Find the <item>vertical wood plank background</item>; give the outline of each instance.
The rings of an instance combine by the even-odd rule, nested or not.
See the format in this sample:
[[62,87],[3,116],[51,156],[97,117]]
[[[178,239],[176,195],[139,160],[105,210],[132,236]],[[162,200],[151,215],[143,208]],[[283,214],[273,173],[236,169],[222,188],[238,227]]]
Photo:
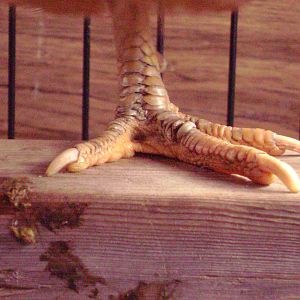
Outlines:
[[[84,21],[79,17],[55,16],[36,9],[17,8],[17,53],[16,138],[53,139],[80,139],[81,128],[82,34]],[[298,137],[300,102],[300,1],[255,0],[240,12],[239,29],[237,82],[236,125],[268,128],[289,136]],[[164,76],[172,100],[186,112],[208,118],[217,122],[226,122],[226,103],[227,91],[230,13],[194,15],[186,14],[166,17],[166,29],[165,52],[170,66]],[[108,13],[103,16],[93,17],[91,29],[92,38],[91,53],[91,95],[90,136],[94,137],[104,129],[106,123],[112,119],[117,97],[117,80],[111,23]],[[0,5],[0,137],[5,139],[7,131],[7,51],[8,9],[4,4]],[[153,16],[153,32],[155,32],[155,20]]]

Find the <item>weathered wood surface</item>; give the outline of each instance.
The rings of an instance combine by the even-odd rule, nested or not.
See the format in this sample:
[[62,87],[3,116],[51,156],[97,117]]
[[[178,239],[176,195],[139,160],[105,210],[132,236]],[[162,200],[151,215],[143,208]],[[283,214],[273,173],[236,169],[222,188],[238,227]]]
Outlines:
[[[232,176],[226,176],[168,159],[152,156],[141,156],[89,169],[79,174],[62,173],[50,178],[42,177],[48,162],[60,151],[75,142],[49,141],[8,141],[0,141],[0,182],[4,191],[3,183],[9,177],[26,179],[31,190],[27,200],[32,207],[17,208],[5,202],[3,193],[0,202],[0,297],[10,299],[87,299],[91,296],[97,299],[140,299],[144,300],[185,299],[252,299],[300,299],[300,194],[290,194],[279,181],[269,187],[261,187],[243,179]],[[22,245],[10,232],[9,227],[29,220],[37,229],[36,244]],[[300,174],[300,155],[287,154],[282,159],[292,164]],[[52,250],[59,245],[61,252]],[[61,254],[67,246],[71,249]],[[102,282],[93,283],[97,279]]]
[[[72,139],[80,139],[81,120],[82,18],[55,16],[37,10],[17,8],[17,91],[16,134],[17,138]],[[240,12],[239,26],[237,84],[236,125],[268,128],[293,137],[298,137],[300,102],[299,76],[300,64],[299,55],[300,2],[293,0],[255,0]],[[164,76],[172,100],[186,111],[219,122],[226,122],[226,107],[229,41],[230,13],[195,16],[184,14],[176,16],[168,16],[166,20],[166,56],[171,66]],[[92,137],[98,135],[104,128],[106,123],[112,119],[117,97],[117,80],[110,18],[106,16],[92,18],[91,81],[91,112],[90,121]],[[0,136],[4,137],[6,132],[7,74],[7,7],[0,3],[0,111]],[[155,27],[155,18],[153,18],[153,30]]]

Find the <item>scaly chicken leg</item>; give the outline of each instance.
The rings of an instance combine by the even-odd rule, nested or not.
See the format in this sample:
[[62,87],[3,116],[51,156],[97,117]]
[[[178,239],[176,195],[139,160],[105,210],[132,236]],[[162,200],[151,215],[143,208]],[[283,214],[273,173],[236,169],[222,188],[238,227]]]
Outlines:
[[243,175],[260,184],[269,185],[277,175],[292,192],[300,191],[300,184],[296,172],[287,164],[271,156],[282,154],[287,148],[300,153],[300,142],[294,139],[278,135],[270,131],[260,129],[234,128],[216,124],[180,113],[178,109],[169,99],[168,94],[161,77],[159,63],[151,37],[150,30],[149,13],[150,7],[143,1],[110,1],[110,8],[113,18],[114,32],[117,51],[119,79],[120,85],[120,99],[116,112],[116,118],[109,125],[103,135],[88,142],[82,143],[65,151],[52,161],[47,171],[47,175],[52,175],[59,171],[66,166],[69,171],[76,172],[92,166],[133,156],[135,152],[158,154],[181,160],[185,162],[201,166],[206,166],[221,173]]

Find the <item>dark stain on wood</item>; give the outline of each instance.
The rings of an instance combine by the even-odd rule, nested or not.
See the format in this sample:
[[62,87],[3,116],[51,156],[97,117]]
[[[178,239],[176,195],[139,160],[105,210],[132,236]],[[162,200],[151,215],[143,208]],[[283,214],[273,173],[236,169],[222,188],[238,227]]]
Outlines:
[[0,186],[0,199],[2,199],[4,203],[8,203],[12,205],[13,207],[21,209],[22,208],[26,208],[30,206],[31,206],[30,199],[30,183],[29,179],[25,177],[20,177],[22,178],[11,178],[3,179],[3,180]]
[[137,287],[126,292],[116,297],[114,296],[110,296],[110,300],[145,300],[149,299],[158,300],[170,300],[175,299],[175,292],[177,288],[181,281],[177,280],[165,282],[150,282],[152,283],[139,282]]
[[71,249],[66,241],[56,241],[50,243],[48,250],[40,256],[40,261],[47,261],[48,263],[45,269],[50,272],[52,275],[64,280],[67,282],[67,287],[77,292],[79,292],[80,287],[86,287],[90,285],[94,285],[97,283],[106,284],[105,279],[99,276],[90,275],[88,270],[83,264],[79,257],[78,257],[72,253]]
[[86,203],[62,202],[64,203],[43,203],[35,204],[31,203],[31,190],[30,186],[31,182],[26,178],[10,178],[2,180],[0,187],[0,200],[1,210],[3,207],[6,213],[7,209],[10,213],[14,215],[9,228],[18,241],[24,244],[31,244],[36,242],[37,228],[38,224],[53,232],[64,227],[74,228],[80,226],[81,222],[81,217],[87,205]]
[[36,237],[37,231],[35,226],[34,225],[28,226],[19,226],[19,224],[17,224],[10,227],[12,233],[17,239],[19,241],[22,243],[27,244],[32,244],[36,242]]
[[52,232],[54,232],[65,227],[72,228],[79,227],[81,223],[81,217],[84,211],[88,204],[82,203],[73,203],[67,202],[65,203],[51,203],[51,207],[49,204],[45,204],[33,205],[25,209],[20,210],[16,211],[12,223],[13,224],[11,228],[12,231],[18,240],[20,240],[26,244],[30,243],[34,243],[36,239],[31,236],[38,231],[37,228],[39,224],[47,229]]
[[50,231],[54,231],[60,229],[64,227],[74,228],[80,226],[81,222],[81,216],[88,204],[85,203],[63,203],[59,204],[53,205],[51,207],[43,205],[37,208],[36,213],[36,219],[39,223]]
[[11,232],[16,239],[21,243],[26,244],[30,244],[35,243],[36,239],[36,232],[37,232],[35,224],[26,217],[16,218],[17,215],[27,215],[27,209],[31,208],[30,197],[30,182],[25,176],[20,178],[8,178],[3,180],[0,186],[0,197],[2,204],[5,208],[10,208],[15,212],[15,216],[10,227]]
[[93,288],[95,289],[92,289],[90,294],[87,296],[92,299],[97,299],[98,295],[99,295],[99,291],[98,288]]

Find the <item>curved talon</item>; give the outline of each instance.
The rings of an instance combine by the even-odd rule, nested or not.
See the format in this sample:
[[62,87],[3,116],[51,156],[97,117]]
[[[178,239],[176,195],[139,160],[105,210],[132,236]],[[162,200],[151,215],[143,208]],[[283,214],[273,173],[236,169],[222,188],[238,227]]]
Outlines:
[[291,150],[300,153],[300,141],[299,141],[296,139],[276,134],[274,137],[276,144],[279,148],[284,148],[282,149]]
[[278,177],[287,187],[290,191],[296,193],[300,191],[300,181],[298,176],[294,169],[289,165],[288,164],[277,159],[271,156],[265,155],[263,154],[258,156],[258,164],[260,168],[264,171],[272,173]]
[[79,156],[79,151],[75,148],[71,148],[64,151],[60,154],[51,162],[46,171],[46,176],[51,176],[57,173],[63,168],[71,163],[73,163],[77,161]]

